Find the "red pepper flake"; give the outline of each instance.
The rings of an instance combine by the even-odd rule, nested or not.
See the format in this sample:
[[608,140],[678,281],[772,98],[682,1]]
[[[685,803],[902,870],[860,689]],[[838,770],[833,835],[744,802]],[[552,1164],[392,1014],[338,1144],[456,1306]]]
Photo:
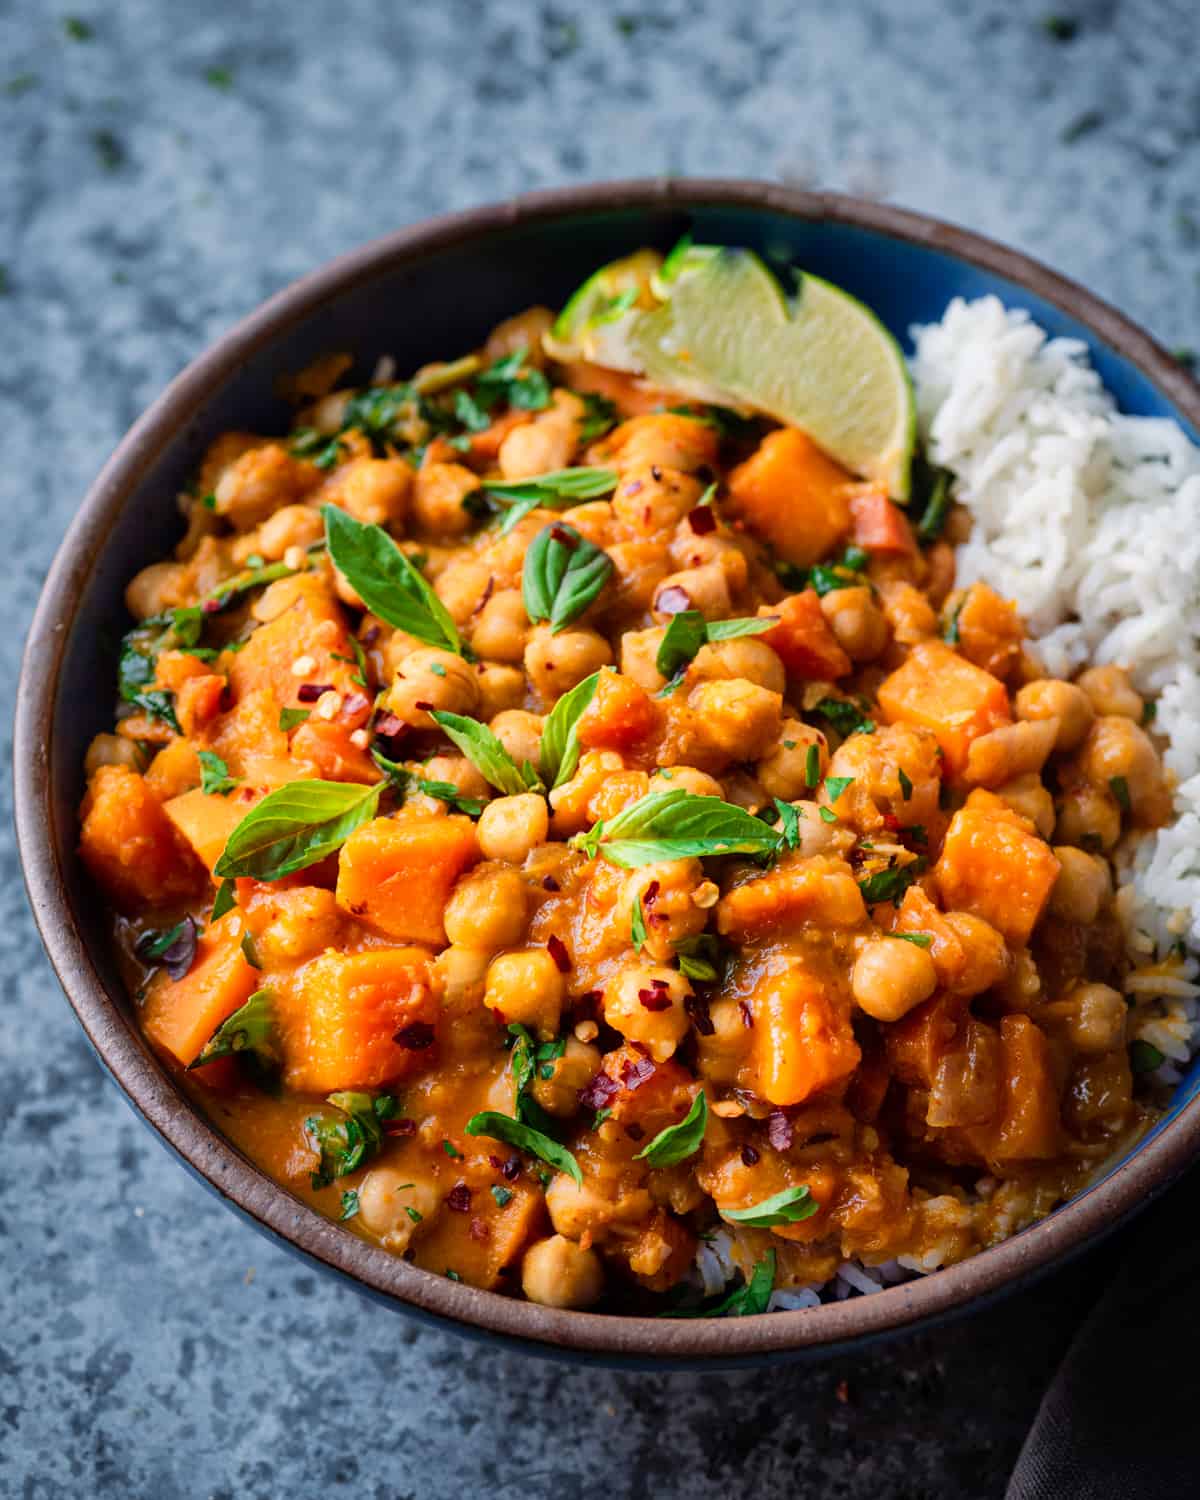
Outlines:
[[569,973],[572,965],[568,951],[565,945],[557,935],[551,934],[547,941],[547,950],[559,971],[564,974]]
[[670,615],[681,613],[691,608],[692,602],[691,597],[685,589],[677,585],[672,585],[660,591],[654,602],[654,607],[657,612]]
[[754,1024],[753,1015],[749,1006],[744,999],[739,1002],[739,1011],[743,1026],[748,1029],[752,1028]]
[[656,879],[650,882],[645,891],[643,898],[643,905],[647,907],[652,906],[656,899],[660,891],[660,882]]
[[457,1212],[466,1212],[470,1211],[471,1189],[462,1181],[456,1183],[446,1196],[445,1200],[447,1207]]
[[635,479],[626,486],[624,493],[628,496],[634,496],[641,492],[644,486],[640,479]]
[[643,1007],[652,1012],[661,1012],[671,1007],[672,1002],[666,982],[661,980],[655,980],[649,989],[638,989],[638,1000]]
[[561,888],[559,882],[551,875],[545,875],[541,882],[544,889],[549,892],[558,892]]
[[652,477],[656,483],[661,483],[663,478],[663,472],[660,466],[656,465],[651,465],[651,473]]
[[297,699],[303,703],[316,703],[324,693],[334,690],[331,684],[319,684],[305,683],[300,685],[297,691]]
[[890,831],[899,831],[902,826],[898,817],[893,813],[886,813],[884,816],[884,826]]
[[636,1142],[644,1138],[645,1132],[644,1128],[635,1122],[631,1122],[624,1127],[626,1135],[632,1140]]
[[627,1090],[631,1092],[635,1091],[651,1078],[657,1071],[656,1064],[648,1057],[640,1057],[637,1062],[627,1061],[622,1068],[621,1081]]
[[424,1050],[432,1046],[435,1039],[435,1030],[433,1025],[427,1022],[415,1021],[400,1028],[393,1035],[393,1042],[405,1049],[415,1051]]
[[504,1164],[498,1156],[494,1155],[489,1155],[488,1160],[493,1169],[497,1171],[501,1171]]
[[715,1025],[710,1017],[708,1003],[699,995],[693,994],[685,997],[684,1008],[697,1032],[703,1036],[712,1036],[715,1032]]
[[431,711],[436,707],[433,703],[423,700],[417,700],[414,705],[417,710],[427,712]]
[[364,694],[356,692],[347,696],[342,700],[341,709],[342,716],[346,718],[355,717],[370,707],[370,699]]
[[416,1134],[417,1125],[415,1119],[408,1117],[399,1117],[383,1122],[384,1134],[406,1137]]
[[515,1180],[520,1175],[521,1169],[521,1163],[520,1158],[516,1156],[512,1156],[506,1160],[501,1168],[501,1174],[506,1180],[511,1181]]
[[715,531],[717,524],[716,519],[711,506],[697,506],[688,513],[687,520],[693,533],[697,535],[706,535]]
[[[495,588],[495,576],[490,573],[483,593],[471,612],[473,616],[479,614],[490,600]],[[482,670],[482,664],[480,664],[480,670]]]
[[471,1219],[469,1226],[469,1234],[472,1239],[482,1243],[487,1242],[491,1236],[491,1229],[485,1220],[480,1217],[476,1216]]
[[578,545],[577,538],[566,527],[559,525],[554,525],[551,530],[551,539],[573,551]]
[[782,1109],[775,1109],[767,1116],[766,1131],[768,1143],[775,1151],[784,1152],[791,1148],[794,1138],[794,1127]]
[[741,1149],[741,1160],[747,1167],[751,1167],[757,1164],[760,1159],[760,1154],[754,1146],[747,1143]]
[[381,631],[381,627],[376,623],[372,623],[364,629],[360,638],[362,644],[368,647],[373,646],[379,638]]
[[578,1099],[582,1109],[598,1110],[607,1106],[619,1091],[620,1086],[616,1079],[601,1069],[579,1092]]
[[385,713],[377,718],[374,726],[376,735],[387,738],[397,737],[405,733],[407,726],[399,717],[391,713]]

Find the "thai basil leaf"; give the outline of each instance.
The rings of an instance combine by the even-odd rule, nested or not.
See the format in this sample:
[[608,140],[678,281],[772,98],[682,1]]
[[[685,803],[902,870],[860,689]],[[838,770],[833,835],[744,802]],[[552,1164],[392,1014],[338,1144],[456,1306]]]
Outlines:
[[596,599],[613,573],[614,567],[608,555],[585,538],[574,528],[564,523],[552,523],[544,528],[531,542],[525,556],[522,579],[523,598],[527,614],[533,623],[549,621],[553,635],[557,634],[581,615]]
[[160,964],[174,982],[182,979],[190,970],[195,957],[197,942],[200,930],[194,918],[188,916],[169,929],[146,931],[135,945],[135,955],[148,965]]
[[578,721],[595,696],[600,675],[599,670],[579,683],[558,699],[544,723],[540,745],[540,767],[543,780],[552,788],[562,785],[576,773],[580,755],[577,733]]
[[266,987],[254,993],[217,1028],[194,1061],[189,1066],[189,1071],[226,1056],[244,1053],[252,1054],[264,1067],[278,1064],[273,992]]
[[617,408],[611,400],[593,392],[583,392],[582,397],[585,404],[585,415],[579,427],[578,436],[580,444],[588,443],[605,434],[617,423]]
[[631,921],[631,932],[633,946],[636,952],[640,953],[648,939],[648,935],[643,908],[640,896],[635,896],[632,904]]
[[211,920],[216,922],[237,904],[236,882],[231,879],[224,879],[219,885],[212,909]]
[[614,469],[599,467],[578,467],[544,473],[512,481],[485,481],[482,486],[484,493],[509,508],[500,527],[502,533],[506,533],[534,508],[565,508],[610,492],[615,488],[618,476]]
[[230,776],[227,764],[221,757],[210,751],[200,749],[197,753],[201,768],[201,789],[203,793],[211,795],[226,795],[240,784],[238,780]]
[[261,881],[272,881],[318,862],[341,846],[354,830],[375,816],[384,783],[371,786],[308,779],[284,784],[258,803],[234,829],[213,871],[217,877],[248,877]]
[[165,690],[153,690],[134,695],[131,701],[149,717],[158,719],[164,722],[177,734],[183,733],[175,712],[173,693]]
[[856,733],[873,733],[876,726],[857,703],[851,700],[825,697],[813,707],[812,712],[824,718],[844,738]]
[[714,933],[703,933],[675,941],[672,945],[676,951],[680,973],[691,980],[702,982],[714,982],[719,979],[724,960],[720,940]]
[[495,1111],[483,1111],[473,1116],[465,1126],[466,1133],[473,1136],[481,1135],[502,1141],[534,1156],[571,1177],[578,1186],[582,1186],[582,1174],[575,1157],[569,1150],[542,1132],[518,1120]]
[[673,1309],[660,1315],[664,1317],[706,1317],[758,1315],[767,1311],[774,1288],[777,1261],[775,1249],[771,1249],[763,1259],[757,1262],[749,1279],[715,1303],[702,1304],[698,1307]]
[[728,1221],[749,1227],[767,1228],[800,1222],[817,1214],[820,1206],[812,1197],[809,1189],[805,1184],[784,1189],[759,1203],[742,1210],[721,1210],[722,1217]]
[[694,1155],[701,1148],[708,1117],[706,1094],[702,1089],[696,1096],[687,1114],[682,1121],[659,1132],[634,1159],[645,1160],[651,1167],[658,1168],[675,1165]]
[[399,629],[434,647],[464,654],[455,623],[426,579],[381,527],[361,523],[339,508],[328,504],[322,508],[329,551],[335,565],[372,613]]
[[455,745],[488,782],[506,795],[516,795],[541,789],[541,782],[528,764],[523,768],[518,767],[492,730],[476,720],[448,712],[433,710],[430,715]]
[[398,1104],[394,1096],[387,1094],[374,1096],[368,1092],[345,1091],[328,1095],[328,1102],[341,1112],[341,1117],[311,1116],[304,1121],[305,1133],[319,1157],[318,1167],[311,1175],[312,1186],[317,1189],[327,1186],[335,1179],[355,1170],[379,1151],[384,1140],[382,1123],[397,1114]]
[[750,617],[708,622],[700,611],[686,610],[672,616],[659,647],[656,659],[656,668],[663,677],[672,678],[685,665],[691,661],[704,644],[765,633],[778,623],[777,617]]
[[591,830],[570,840],[573,847],[582,849],[589,857],[599,856],[626,869],[670,859],[737,854],[768,856],[779,852],[780,836],[752,814],[719,798],[696,796],[680,788],[663,793],[650,793],[605,822],[598,822]]

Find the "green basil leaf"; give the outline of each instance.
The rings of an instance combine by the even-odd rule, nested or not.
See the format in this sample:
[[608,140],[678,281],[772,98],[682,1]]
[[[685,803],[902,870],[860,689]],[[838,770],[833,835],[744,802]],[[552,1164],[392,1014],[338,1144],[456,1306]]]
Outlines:
[[201,766],[201,789],[203,793],[211,795],[226,795],[240,784],[238,780],[230,776],[227,764],[221,757],[210,751],[201,750],[196,753]]
[[413,782],[419,791],[431,797],[445,802],[453,809],[475,818],[480,816],[486,804],[483,800],[468,797],[461,794],[456,786],[451,783],[414,777]]
[[808,746],[806,754],[805,771],[805,785],[810,789],[815,788],[818,784],[820,777],[820,750],[817,743],[813,743]]
[[722,1210],[721,1215],[725,1220],[750,1227],[767,1228],[800,1222],[814,1216],[819,1210],[819,1205],[812,1197],[809,1189],[805,1184],[784,1189],[759,1203],[742,1210]]
[[703,614],[697,610],[684,610],[671,617],[657,651],[655,663],[657,671],[665,678],[670,679],[685,665],[692,660],[707,640],[706,627],[707,623]]
[[280,711],[279,726],[280,730],[287,733],[307,721],[311,714],[311,710],[300,708],[285,708]]
[[576,773],[580,755],[577,733],[578,721],[591,702],[597,689],[600,675],[598,670],[561,696],[545,720],[540,745],[540,767],[543,780],[552,788],[562,785]]
[[932,946],[933,938],[931,934],[923,932],[893,932],[888,935],[896,939],[905,941],[924,949],[928,949]]
[[718,980],[725,960],[720,939],[713,933],[703,933],[675,941],[672,945],[678,957],[679,970],[686,977],[692,980],[704,982],[714,982]]
[[1128,1045],[1131,1071],[1137,1073],[1151,1072],[1162,1066],[1166,1059],[1164,1054],[1156,1046],[1142,1039],[1136,1039]]
[[237,904],[236,882],[231,879],[223,879],[218,888],[212,910],[211,919],[214,923],[218,920]]
[[651,1167],[658,1168],[672,1166],[689,1158],[700,1149],[707,1124],[708,1110],[705,1092],[701,1090],[696,1096],[687,1114],[682,1121],[659,1132],[634,1159],[645,1159]]
[[920,858],[905,866],[894,866],[875,872],[859,883],[859,888],[866,903],[870,905],[890,900],[898,907],[904,893],[924,867],[924,859]]
[[950,510],[952,499],[950,488],[952,476],[948,470],[940,468],[934,471],[934,477],[926,506],[916,528],[917,538],[924,543],[929,543],[940,537]]
[[1121,810],[1127,813],[1131,811],[1131,800],[1127,778],[1118,775],[1109,778],[1109,786]]
[[819,701],[811,711],[827,720],[835,730],[844,737],[857,733],[873,733],[876,727],[874,723],[853,700],[837,699],[827,697]]
[[136,694],[131,701],[150,718],[156,718],[164,722],[177,734],[182,734],[182,730],[176,715],[174,693],[163,690],[153,690]]
[[781,820],[781,839],[788,849],[793,850],[800,846],[800,811],[791,804],[775,797],[774,804]]
[[431,646],[464,654],[455,623],[428,582],[381,526],[362,524],[339,507],[327,505],[322,508],[329,552],[334,564],[373,614]]
[[762,634],[774,628],[779,622],[779,616],[757,616],[755,617],[744,617],[708,622],[706,630],[707,640],[711,643],[737,638]]
[[382,1122],[396,1114],[398,1106],[395,1097],[387,1094],[377,1096],[361,1091],[345,1091],[328,1095],[328,1103],[341,1112],[340,1117],[310,1116],[304,1122],[305,1133],[319,1157],[318,1167],[311,1175],[312,1186],[317,1189],[327,1186],[335,1179],[355,1170],[380,1150],[384,1140]]
[[635,951],[640,953],[648,938],[648,934],[640,896],[635,896],[632,904],[631,925],[632,940]]
[[354,830],[375,816],[383,783],[367,786],[359,784],[311,780],[291,782],[274,790],[247,814],[230,836],[213,872],[219,877],[249,877],[261,881],[272,881],[318,862],[341,846]]
[[831,802],[836,802],[845,791],[854,781],[855,777],[827,777],[825,784],[826,792]]
[[473,1136],[486,1136],[503,1142],[534,1156],[571,1177],[578,1186],[583,1186],[582,1174],[574,1154],[542,1132],[513,1118],[494,1111],[483,1111],[473,1116],[466,1124],[466,1133]]
[[402,794],[407,791],[413,779],[410,772],[402,765],[389,759],[377,747],[372,746],[370,752],[371,758],[376,766],[384,773],[388,784],[392,789]]
[[530,791],[541,790],[541,784],[535,773],[530,779],[523,769],[517,766],[492,730],[476,720],[444,711],[432,710],[431,716],[452,742],[490,784],[506,795],[517,795]]
[[694,1308],[676,1308],[659,1315],[664,1317],[679,1318],[759,1315],[767,1311],[774,1287],[777,1263],[775,1250],[771,1249],[763,1259],[757,1262],[749,1279],[715,1303],[706,1303]]
[[359,1194],[357,1190],[352,1189],[343,1191],[341,1198],[341,1210],[338,1217],[340,1221],[345,1221],[357,1216],[360,1210]]
[[500,528],[502,533],[507,533],[530,511],[537,508],[565,508],[610,492],[615,488],[618,476],[614,469],[600,467],[579,467],[547,472],[522,479],[506,481],[485,481],[482,486],[484,494],[508,507]]
[[611,400],[593,392],[583,392],[582,397],[585,404],[585,415],[579,427],[578,436],[580,444],[586,444],[605,434],[615,426],[617,421],[617,408]]
[[539,532],[527,548],[522,575],[523,599],[528,616],[534,624],[548,620],[553,634],[557,634],[581,615],[597,598],[614,571],[613,563],[607,554],[566,523],[552,523]]
[[779,852],[780,836],[757,817],[719,798],[697,796],[679,788],[663,793],[651,793],[621,811],[614,819],[596,824],[592,829],[571,839],[571,846],[625,868],[679,858],[740,854],[767,856]]
[[272,1066],[278,1063],[273,992],[267,987],[252,994],[247,1001],[218,1026],[195,1060],[189,1066],[189,1071],[226,1056],[242,1053],[252,1053],[263,1065]]
[[913,793],[913,783],[902,768],[898,768],[898,778],[903,801],[910,801]]

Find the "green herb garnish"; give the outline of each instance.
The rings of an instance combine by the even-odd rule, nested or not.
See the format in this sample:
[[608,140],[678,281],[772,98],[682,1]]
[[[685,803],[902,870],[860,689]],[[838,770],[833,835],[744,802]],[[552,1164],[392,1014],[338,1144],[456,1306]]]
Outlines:
[[873,733],[876,727],[874,721],[867,717],[860,705],[852,700],[826,697],[820,700],[811,711],[824,719],[844,738],[856,733]]
[[576,729],[580,718],[595,696],[600,676],[598,670],[561,696],[544,721],[539,753],[541,774],[544,781],[552,789],[565,783],[575,774],[581,754]]
[[631,930],[633,947],[639,955],[648,938],[647,928],[640,896],[635,896],[632,905]]
[[582,1174],[576,1159],[569,1150],[542,1132],[518,1120],[495,1111],[484,1111],[475,1115],[466,1123],[466,1133],[473,1136],[486,1136],[503,1142],[528,1153],[569,1176],[578,1186],[582,1186]]
[[750,813],[719,798],[696,796],[680,788],[661,793],[649,793],[606,822],[600,821],[587,832],[575,836],[569,843],[592,857],[601,857],[626,869],[670,859],[736,854],[770,856],[778,851],[781,837]]
[[527,548],[522,575],[522,594],[527,615],[533,623],[549,622],[552,634],[557,634],[578,618],[596,600],[613,573],[614,567],[608,555],[585,538],[574,528],[564,523],[552,523],[539,532]]
[[656,658],[656,668],[663,677],[671,678],[693,659],[704,644],[765,633],[778,623],[778,617],[751,617],[709,622],[699,610],[685,610],[672,616],[659,646]]
[[311,1173],[312,1187],[324,1188],[337,1178],[356,1170],[380,1150],[384,1140],[382,1123],[397,1114],[398,1106],[395,1097],[389,1094],[373,1095],[367,1092],[344,1091],[328,1095],[328,1103],[340,1112],[339,1117],[311,1116],[304,1121],[305,1133],[319,1157],[318,1168]]
[[262,988],[252,994],[247,1001],[219,1025],[190,1066],[189,1071],[224,1057],[237,1054],[249,1054],[265,1067],[276,1067],[279,1061],[274,1010],[274,994],[269,988]]
[[669,1167],[688,1159],[700,1149],[708,1120],[708,1106],[703,1088],[696,1096],[686,1116],[679,1122],[660,1131],[633,1159],[644,1160],[653,1168]]
[[201,769],[201,789],[203,793],[211,795],[226,795],[240,784],[239,780],[230,776],[227,763],[212,751],[200,750],[197,754]]
[[268,794],[234,829],[213,871],[217,877],[248,877],[268,883],[316,863],[340,847],[355,829],[375,817],[383,784],[373,786],[317,780],[291,782]]
[[543,789],[536,770],[526,761],[522,767],[517,766],[493,731],[477,720],[443,711],[432,710],[430,715],[452,742],[489,783],[505,795],[514,795]]
[[813,1199],[809,1189],[805,1184],[784,1189],[759,1203],[742,1210],[721,1210],[722,1217],[729,1221],[749,1227],[766,1228],[797,1223],[810,1218],[818,1212],[820,1205]]
[[1109,786],[1122,811],[1129,813],[1132,809],[1128,781],[1124,776],[1109,777]]

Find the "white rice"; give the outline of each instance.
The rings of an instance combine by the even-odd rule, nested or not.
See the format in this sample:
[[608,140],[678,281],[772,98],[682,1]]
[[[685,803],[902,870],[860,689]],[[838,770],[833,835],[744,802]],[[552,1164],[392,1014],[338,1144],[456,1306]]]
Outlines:
[[[915,351],[911,362],[920,426],[930,460],[952,472],[954,496],[973,516],[972,538],[958,549],[958,582],[985,581],[1020,609],[1044,666],[1051,675],[1069,676],[1086,664],[1117,664],[1126,669],[1139,692],[1156,703],[1155,732],[1166,737],[1165,764],[1174,779],[1175,821],[1118,849],[1118,905],[1134,967],[1126,983],[1132,1036],[1157,1048],[1165,1060],[1152,1076],[1165,1090],[1175,1087],[1200,1042],[1200,964],[1181,944],[1200,949],[1200,451],[1173,421],[1120,415],[1079,341],[1051,338],[1025,313],[988,296],[971,302],[955,298],[939,322],[912,329]],[[776,1289],[769,1310],[787,1310],[878,1291],[906,1276],[936,1271],[946,1257],[942,1247],[875,1267],[845,1261],[824,1286]],[[698,1280],[706,1291],[719,1290],[734,1274],[734,1247],[726,1231],[718,1231],[697,1257]]]

